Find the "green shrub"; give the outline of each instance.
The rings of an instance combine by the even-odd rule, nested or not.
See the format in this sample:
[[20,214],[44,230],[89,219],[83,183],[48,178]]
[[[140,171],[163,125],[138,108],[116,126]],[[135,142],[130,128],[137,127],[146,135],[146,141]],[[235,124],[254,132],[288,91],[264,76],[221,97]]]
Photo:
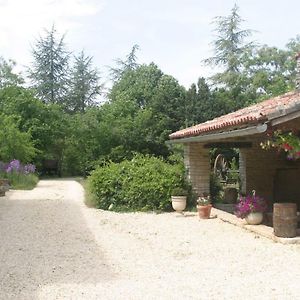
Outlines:
[[37,184],[39,180],[37,176],[34,174],[25,174],[15,173],[11,173],[4,176],[8,179],[9,179],[11,187],[14,189],[27,190],[33,189]]
[[147,156],[137,155],[131,160],[126,160],[120,163],[110,163],[103,167],[100,167],[93,171],[88,179],[88,188],[91,193],[95,195],[96,203],[96,207],[103,209],[109,209],[117,211],[133,211],[140,210],[144,211],[155,210],[167,210],[171,209],[171,192],[174,187],[188,188],[184,175],[184,168],[182,164],[169,164],[158,158]]

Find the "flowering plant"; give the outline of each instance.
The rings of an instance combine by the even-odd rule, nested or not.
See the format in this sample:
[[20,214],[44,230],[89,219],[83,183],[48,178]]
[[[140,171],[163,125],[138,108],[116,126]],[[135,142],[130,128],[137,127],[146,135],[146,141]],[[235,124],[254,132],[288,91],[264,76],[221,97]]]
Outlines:
[[17,189],[31,189],[35,187],[38,181],[38,178],[35,173],[36,169],[35,165],[31,164],[28,164],[24,165],[18,160],[14,159],[9,162],[10,163],[5,163],[0,161],[0,177],[5,178],[3,179],[8,179],[12,188]]
[[272,134],[272,139],[267,141],[268,142],[261,143],[261,147],[264,149],[277,148],[286,152],[287,154],[287,158],[290,160],[295,160],[299,158],[300,158],[300,139],[297,135],[292,132],[283,133],[282,131],[278,130]]
[[265,212],[267,209],[267,204],[265,200],[261,197],[256,195],[254,190],[251,195],[244,196],[246,197],[241,196],[237,205],[236,204],[235,214],[237,217],[242,218],[242,219],[246,217],[252,212]]
[[25,174],[23,175],[31,174],[35,173],[36,169],[35,165],[31,164],[27,164],[25,165],[21,164],[19,160],[14,159],[8,163],[4,163],[0,161],[0,172],[8,174],[14,173],[19,174]]
[[211,203],[210,199],[210,195],[206,194],[208,193],[203,193],[203,196],[200,196],[197,200],[197,205],[201,206],[205,206],[210,204]]

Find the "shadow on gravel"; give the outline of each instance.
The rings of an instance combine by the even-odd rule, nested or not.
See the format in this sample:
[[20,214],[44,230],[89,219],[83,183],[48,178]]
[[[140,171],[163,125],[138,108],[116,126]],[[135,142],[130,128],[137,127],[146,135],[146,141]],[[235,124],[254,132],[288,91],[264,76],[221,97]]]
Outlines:
[[93,285],[112,279],[114,276],[93,237],[86,225],[79,206],[70,201],[52,200],[8,200],[0,197],[0,234],[1,238],[0,257],[0,299],[38,299],[38,294],[43,287],[57,285]]

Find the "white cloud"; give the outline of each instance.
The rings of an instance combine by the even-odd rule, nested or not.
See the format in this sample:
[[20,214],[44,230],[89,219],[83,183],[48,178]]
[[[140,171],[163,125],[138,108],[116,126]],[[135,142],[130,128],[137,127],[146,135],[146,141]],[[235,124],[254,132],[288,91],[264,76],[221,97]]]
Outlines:
[[[82,26],[82,18],[91,16],[96,14],[103,8],[104,2],[100,0],[27,0],[12,0],[6,1],[0,0],[0,55],[4,55],[6,59],[11,57],[19,62],[28,63],[28,57],[31,43],[37,38],[44,28],[50,28],[54,23],[60,35],[72,29]],[[27,55],[24,47],[28,48]]]

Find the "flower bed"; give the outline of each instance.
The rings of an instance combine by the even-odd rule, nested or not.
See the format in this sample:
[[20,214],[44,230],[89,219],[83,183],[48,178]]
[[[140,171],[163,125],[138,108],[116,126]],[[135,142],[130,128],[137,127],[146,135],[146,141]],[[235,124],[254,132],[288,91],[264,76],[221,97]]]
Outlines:
[[26,165],[21,164],[19,160],[13,160],[8,163],[0,162],[0,177],[4,178],[9,180],[11,186],[15,189],[31,189],[35,187],[38,181],[38,177],[35,173],[36,169],[35,165],[31,164],[24,164]]

